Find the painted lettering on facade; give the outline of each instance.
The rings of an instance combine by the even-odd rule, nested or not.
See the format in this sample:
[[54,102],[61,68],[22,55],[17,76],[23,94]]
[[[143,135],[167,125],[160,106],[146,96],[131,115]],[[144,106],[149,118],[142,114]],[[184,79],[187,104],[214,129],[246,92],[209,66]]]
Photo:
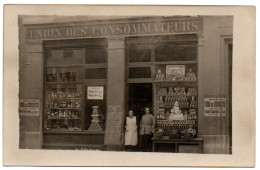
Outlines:
[[151,34],[155,34],[178,33],[187,33],[194,32],[194,33],[202,31],[202,20],[189,20],[187,21],[175,21],[144,23],[122,24],[92,25],[70,26],[65,26],[45,28],[27,28],[27,39],[30,40],[53,39],[66,38],[89,37],[102,37],[122,35],[128,35]]

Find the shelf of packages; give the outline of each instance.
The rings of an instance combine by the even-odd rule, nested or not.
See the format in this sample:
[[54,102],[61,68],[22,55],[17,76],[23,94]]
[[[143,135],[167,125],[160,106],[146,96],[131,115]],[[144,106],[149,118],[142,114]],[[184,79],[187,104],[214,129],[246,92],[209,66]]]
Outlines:
[[52,100],[81,100],[83,98],[49,98]]
[[48,107],[46,108],[57,109],[76,109],[80,108],[81,104],[80,105],[81,98],[80,100],[66,99],[57,100],[53,99],[50,103],[46,105]]
[[169,129],[188,129],[191,125],[194,126],[196,125],[196,120],[175,120],[171,121],[167,120],[157,120],[156,126],[158,127],[156,128]]
[[195,83],[198,81],[196,80],[154,80],[155,83],[168,83],[166,82],[173,83]]
[[[191,105],[190,103],[184,105],[183,103],[183,106],[179,100],[178,102],[180,106],[178,107],[183,108],[196,108],[196,102]],[[159,104],[159,107],[166,108],[173,108],[174,106],[174,102],[170,102],[166,104],[164,102],[162,106],[162,104]]]
[[78,112],[75,113],[75,112],[70,113],[72,112],[66,113],[68,112],[64,113],[65,112],[61,113],[63,112],[48,113],[47,111],[46,116],[46,118],[51,119],[56,119],[54,120],[59,119],[74,119],[72,120],[76,119],[74,120],[80,119],[80,113]]
[[44,82],[47,84],[79,84],[83,83],[78,81],[76,82]]
[[196,97],[197,95],[196,94],[192,95],[169,95],[161,94],[156,95],[158,96],[161,97],[159,96],[164,97],[192,97],[192,96]]

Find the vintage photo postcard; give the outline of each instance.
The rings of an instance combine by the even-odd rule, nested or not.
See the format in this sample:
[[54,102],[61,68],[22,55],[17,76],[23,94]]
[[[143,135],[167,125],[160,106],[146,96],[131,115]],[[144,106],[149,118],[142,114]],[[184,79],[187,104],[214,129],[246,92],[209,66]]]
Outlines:
[[206,167],[255,167],[255,8],[248,6],[131,6],[117,5],[113,6],[63,5],[4,5],[4,113],[3,117],[4,165],[9,166],[147,166]]

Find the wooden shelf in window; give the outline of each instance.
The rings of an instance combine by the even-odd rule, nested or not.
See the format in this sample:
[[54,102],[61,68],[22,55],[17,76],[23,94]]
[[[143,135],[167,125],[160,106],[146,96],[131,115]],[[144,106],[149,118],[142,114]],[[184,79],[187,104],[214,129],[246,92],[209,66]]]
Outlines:
[[106,63],[99,63],[97,64],[85,64],[84,67],[89,68],[107,68],[108,64]]
[[159,65],[164,65],[179,64],[196,64],[199,62],[197,61],[166,61],[164,62],[154,62],[154,64]]
[[44,82],[47,84],[82,84],[82,82]]
[[155,83],[197,83],[197,80],[192,81],[188,80],[178,80],[172,81],[174,80],[168,80],[160,81],[154,80]]
[[104,135],[105,133],[105,131],[90,131],[84,130],[86,131],[76,130],[70,130],[66,129],[65,131],[65,129],[61,130],[53,129],[48,129],[50,130],[46,130],[42,133],[47,134],[54,134],[52,133],[56,134],[54,133],[59,134],[83,134],[81,135],[86,134],[99,134]]
[[68,68],[79,67],[83,67],[83,65],[81,64],[72,64],[68,65],[46,65],[46,68]]

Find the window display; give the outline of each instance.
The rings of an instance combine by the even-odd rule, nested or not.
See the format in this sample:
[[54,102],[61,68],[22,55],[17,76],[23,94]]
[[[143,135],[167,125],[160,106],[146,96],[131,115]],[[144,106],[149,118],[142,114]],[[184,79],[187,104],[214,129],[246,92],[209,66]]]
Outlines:
[[55,129],[56,130],[80,130],[81,128],[81,124],[82,102],[82,85],[78,84],[52,84],[50,85],[46,85],[45,98],[45,105],[46,103],[45,112],[45,130]]
[[[98,94],[93,92],[91,95],[102,95],[102,100],[91,100],[87,99],[87,89],[89,82],[93,87],[100,86],[103,88],[107,78],[107,53],[106,46],[104,46],[104,40],[100,40],[101,44],[94,47],[85,46],[80,48],[74,47],[60,46],[59,48],[49,45],[45,50],[45,84],[44,97],[43,130],[52,132],[53,131],[81,131],[85,130],[92,131],[104,131],[106,110],[106,96],[98,92]],[[100,79],[105,80],[100,83]],[[52,42],[48,42],[47,44],[52,44]]]
[[[182,132],[183,137],[188,130],[188,129],[192,129],[193,135],[197,136],[197,83],[196,72],[196,64],[192,64],[180,65],[170,65],[171,67],[170,71],[167,74],[167,69],[169,69],[169,65],[161,65],[161,64],[157,66],[158,70],[157,69],[158,73],[155,77],[156,86],[157,100],[158,105],[156,119],[156,130],[162,133],[167,136],[172,136],[172,132]],[[158,79],[158,74],[164,74],[166,73],[167,80],[163,79]],[[185,72],[186,70],[189,70],[185,73]],[[175,77],[174,75],[179,75]]]

